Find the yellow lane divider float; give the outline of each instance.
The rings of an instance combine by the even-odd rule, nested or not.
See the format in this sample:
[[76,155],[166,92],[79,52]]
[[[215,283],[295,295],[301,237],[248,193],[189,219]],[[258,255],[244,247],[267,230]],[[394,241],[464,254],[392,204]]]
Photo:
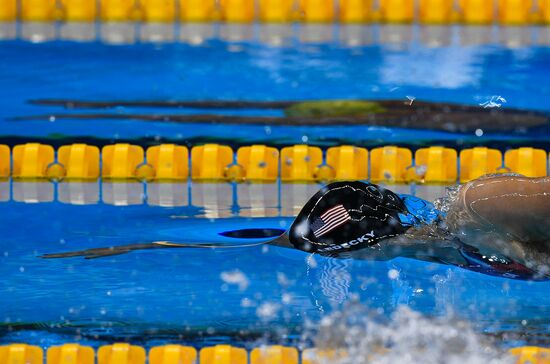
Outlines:
[[65,344],[63,345],[50,347],[47,351],[47,364],[94,364],[95,358],[95,353],[93,348],[87,346],[83,346],[76,344]]
[[393,23],[409,23],[414,20],[415,4],[414,0],[380,0],[380,10],[380,19],[382,22]]
[[544,24],[550,24],[550,0],[540,0],[536,3],[539,9],[540,19],[541,17],[540,22]]
[[12,344],[5,346],[0,346],[0,363],[5,364],[43,364],[43,352],[40,347],[23,344]]
[[112,22],[113,21],[124,21],[135,20],[136,16],[137,5],[134,0],[100,0],[100,17],[102,21]]
[[21,0],[20,7],[21,5],[21,18],[23,21],[42,22],[47,22],[56,20],[57,16],[57,4],[56,0]]
[[334,0],[300,0],[299,2],[302,15],[301,19],[305,22],[321,23],[332,22],[334,19]]
[[286,347],[277,345],[275,346],[269,346],[258,348],[253,349],[250,354],[250,364],[298,364],[299,360],[299,354],[297,349],[290,347]]
[[187,180],[189,173],[189,167],[188,165],[189,153],[187,148],[183,146],[179,146],[171,144],[165,144],[158,146],[154,146],[147,149],[147,163],[153,168],[154,178],[156,180]]
[[116,343],[116,344],[100,347],[97,353],[97,360],[98,364],[145,364],[146,356],[145,349],[139,346],[136,346],[125,343]]
[[5,145],[0,145],[0,178],[6,178],[10,176],[11,174],[11,170],[10,151],[9,147]]
[[340,146],[327,149],[326,162],[330,169],[334,171],[332,175],[328,176],[328,180],[368,180],[368,149],[351,146]]
[[17,5],[16,1],[12,0],[0,0],[0,22],[5,22],[14,21],[17,17]]
[[467,149],[460,152],[460,182],[463,183],[480,177],[484,175],[498,173],[502,165],[503,158],[502,154],[499,150],[486,148],[487,147],[478,147],[471,149]]
[[197,352],[194,348],[186,346],[178,345],[166,345],[164,346],[154,347],[150,350],[149,355],[149,364],[192,364],[196,363],[197,357]]
[[254,0],[220,0],[222,19],[227,22],[234,23],[249,23],[253,21],[255,17],[255,11]]
[[493,0],[459,0],[461,16],[460,18],[462,22],[469,24],[489,24],[493,22],[495,14],[495,9]]
[[545,151],[541,149],[527,148],[519,148],[519,149],[507,151],[505,154],[505,167],[509,169],[510,171],[524,175],[528,177],[541,177],[547,175],[547,156]]
[[281,151],[281,181],[307,182],[316,180],[316,174],[320,165],[322,165],[323,156],[321,148],[304,145],[295,145],[295,146],[283,148]]
[[141,0],[141,6],[142,14],[141,18],[146,22],[163,23],[167,23],[176,21],[176,4],[175,0]]
[[128,144],[117,144],[103,147],[102,152],[102,177],[106,179],[134,179],[138,177],[138,167],[144,163],[144,152],[142,147]]
[[237,164],[244,168],[243,176],[245,180],[260,182],[268,182],[277,180],[279,173],[279,151],[275,148],[259,145],[255,145],[248,147],[240,147],[237,153]]
[[533,16],[532,11],[534,5],[533,0],[499,0],[498,5],[498,11],[499,22],[502,24],[517,25],[526,24],[532,21]]
[[535,347],[531,346],[522,347],[511,349],[510,352],[513,355],[518,357],[517,364],[550,364],[550,348]]
[[19,20],[41,22],[58,20],[88,22],[98,19],[109,22],[142,20],[148,22],[171,22],[178,19],[184,22],[194,22],[223,20],[228,22],[247,23],[257,20],[264,22],[283,22],[300,21],[311,23],[339,21],[345,23],[363,23],[373,21],[379,21],[387,23],[409,23],[417,20],[422,23],[433,24],[449,24],[457,22],[469,24],[490,24],[496,22],[505,25],[545,24],[550,22],[550,0],[459,0],[456,10],[454,0],[320,0],[145,0],[99,0],[98,2],[85,0],[0,0],[0,21],[13,21],[17,19],[17,3],[20,2]]
[[179,5],[179,19],[183,22],[206,22],[214,20],[215,14],[216,5],[215,0],[180,0]]
[[244,349],[235,347],[228,345],[215,345],[217,346],[204,348],[200,352],[200,364],[247,364],[248,358],[247,351]]
[[35,143],[30,143],[23,145],[18,145],[13,148],[13,165],[12,178],[33,179],[48,178],[53,175],[50,173],[50,167],[54,165],[55,157],[53,147],[46,145]]
[[376,148],[371,151],[371,180],[374,182],[382,182],[386,181],[396,183],[403,183],[407,181],[407,169],[412,166],[412,152],[408,149],[395,146],[385,146],[387,147]]
[[373,13],[372,0],[341,0],[339,10],[339,20],[344,23],[364,23],[373,20]]
[[[171,344],[151,348],[147,356],[144,348],[124,343],[115,343],[117,344],[102,346],[97,351],[97,364],[145,364],[147,357],[149,364],[197,364],[197,351],[192,347]],[[46,364],[95,364],[94,351],[91,347],[74,344],[67,344],[63,345],[50,347],[47,351]],[[219,345],[200,349],[199,364],[248,364],[248,352],[244,349],[228,345]],[[267,346],[253,349],[250,354],[250,364],[298,364],[300,355],[297,349],[291,347],[277,346]],[[0,347],[0,364],[44,364],[44,355],[41,347],[23,344],[13,344]],[[550,364],[550,348],[526,346],[512,349],[508,352],[517,358],[516,364]],[[301,355],[301,364],[317,364],[334,361],[346,357],[347,353],[343,350],[305,349]]]
[[83,0],[62,0],[61,5],[62,6],[63,20],[67,21],[76,22],[90,22],[94,21],[97,17],[98,13],[97,2],[95,1]]
[[293,21],[294,4],[294,0],[259,0],[259,20],[263,22],[283,23]]
[[424,181],[432,183],[451,184],[457,181],[458,173],[457,163],[458,163],[457,153],[454,149],[441,147],[432,147],[428,148],[422,148],[416,151],[415,156],[415,163],[417,167],[415,168],[416,180]]
[[418,149],[414,154],[410,149],[397,146],[374,147],[370,152],[364,148],[348,145],[328,148],[325,155],[319,146],[297,145],[283,148],[280,152],[275,148],[263,145],[244,146],[237,150],[236,155],[230,147],[216,144],[209,144],[193,147],[190,152],[185,146],[166,144],[148,147],[146,153],[142,147],[123,143],[105,146],[100,154],[98,147],[81,144],[76,144],[59,147],[57,154],[52,146],[35,143],[14,146],[11,157],[9,146],[0,145],[0,178],[38,179],[94,180],[100,177],[111,180],[183,181],[190,177],[195,181],[275,182],[279,177],[284,182],[307,182],[345,180],[371,180],[375,182],[400,183],[452,184],[458,181],[463,183],[487,174],[498,173],[516,173],[531,177],[548,176],[548,155],[545,150],[526,147],[508,150],[504,155],[498,150],[482,147],[461,150],[459,158],[455,149],[436,146]]
[[228,177],[229,169],[234,160],[233,151],[230,147],[213,144],[208,144],[206,145],[192,148],[191,153],[191,175],[192,179],[200,181],[200,180],[207,181],[226,180]]
[[454,8],[454,0],[423,0],[419,5],[419,19],[421,23],[428,24],[444,24],[453,22]]
[[100,155],[99,148],[93,146],[89,146],[85,144],[72,144],[74,145],[63,146],[58,149],[58,163],[66,169],[63,174],[66,179],[71,180],[80,180],[97,179],[100,175],[99,164],[100,166]]

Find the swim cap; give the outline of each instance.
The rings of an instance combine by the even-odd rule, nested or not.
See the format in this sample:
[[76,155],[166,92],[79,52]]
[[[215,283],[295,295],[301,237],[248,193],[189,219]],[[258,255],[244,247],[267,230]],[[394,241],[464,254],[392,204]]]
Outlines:
[[391,191],[377,185],[358,182],[337,182],[328,185],[315,194],[304,206],[289,230],[289,239],[295,248],[305,251],[329,254],[360,249],[377,244],[381,240],[393,237],[404,233],[410,226],[401,223],[399,214],[408,214],[407,209],[401,198]]

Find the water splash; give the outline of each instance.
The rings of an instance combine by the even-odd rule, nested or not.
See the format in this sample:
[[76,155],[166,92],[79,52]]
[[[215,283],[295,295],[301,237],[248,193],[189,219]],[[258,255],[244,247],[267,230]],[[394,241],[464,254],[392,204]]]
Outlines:
[[240,291],[243,291],[247,289],[250,283],[250,282],[246,275],[240,270],[237,269],[232,271],[227,271],[221,272],[220,277],[226,284],[238,285]]
[[479,104],[481,106],[484,108],[500,108],[503,104],[507,102],[507,100],[503,97],[499,95],[493,95],[485,101]]
[[[487,337],[480,335],[467,323],[450,316],[438,318],[429,318],[404,306],[398,308],[389,320],[383,318],[380,312],[372,311],[357,303],[352,303],[343,312],[337,312],[323,318],[315,330],[315,347],[327,349],[329,353],[327,357],[318,354],[319,363],[358,364],[367,362],[372,364],[415,363],[481,364],[514,363],[514,358],[499,348]],[[340,353],[335,359],[334,352]]]
[[281,306],[280,304],[273,302],[264,302],[257,308],[256,313],[256,314],[261,320],[266,321],[271,321],[275,319],[276,319],[278,311],[280,310]]

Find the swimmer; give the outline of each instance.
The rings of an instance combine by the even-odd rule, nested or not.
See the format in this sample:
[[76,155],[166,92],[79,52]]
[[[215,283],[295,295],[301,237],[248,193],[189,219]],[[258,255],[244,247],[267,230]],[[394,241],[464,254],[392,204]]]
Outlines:
[[[457,266],[487,274],[529,280],[550,279],[550,178],[529,178],[517,175],[491,175],[448,189],[447,196],[432,203],[410,195],[399,195],[386,188],[374,184],[356,181],[352,182],[335,182],[324,187],[307,202],[287,232],[276,238],[256,245],[269,244],[328,256],[363,259],[386,260],[398,257],[406,257]],[[42,258],[84,257],[89,259],[126,253],[134,250],[164,248],[238,248],[252,245],[192,244],[169,242],[153,242],[46,255]]]

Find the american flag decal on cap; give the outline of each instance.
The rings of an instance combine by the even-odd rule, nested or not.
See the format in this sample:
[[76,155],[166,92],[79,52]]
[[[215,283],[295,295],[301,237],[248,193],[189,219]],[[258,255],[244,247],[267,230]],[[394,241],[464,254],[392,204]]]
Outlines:
[[311,226],[315,237],[320,237],[324,235],[345,223],[351,219],[349,214],[342,204],[337,206],[333,207],[328,210],[313,222]]

